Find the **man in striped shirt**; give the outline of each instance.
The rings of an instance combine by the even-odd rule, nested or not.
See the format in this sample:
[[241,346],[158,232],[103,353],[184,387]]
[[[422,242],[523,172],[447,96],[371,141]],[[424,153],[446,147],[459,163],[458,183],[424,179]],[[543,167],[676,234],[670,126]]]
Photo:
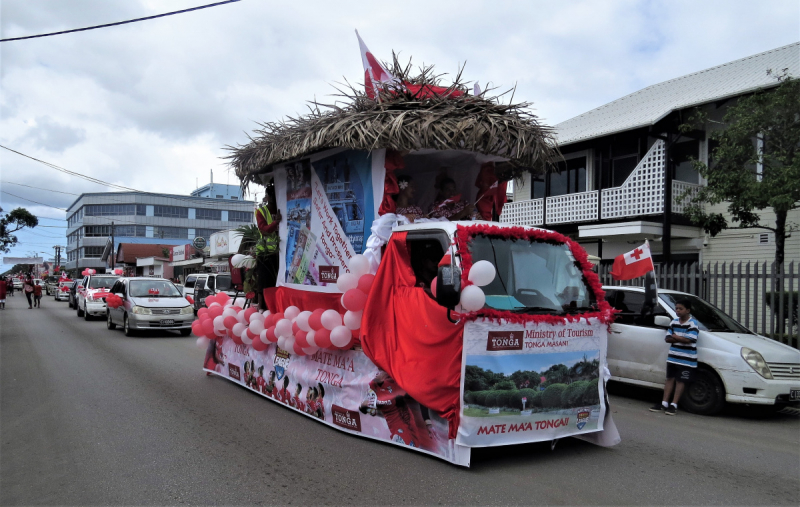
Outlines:
[[[664,411],[666,415],[675,415],[677,411],[677,404],[683,393],[686,383],[691,381],[693,372],[697,369],[697,342],[699,331],[698,323],[691,315],[691,300],[683,299],[675,302],[675,311],[677,318],[672,321],[667,331],[665,341],[670,344],[667,361],[666,380],[662,402],[649,409],[654,412]],[[672,403],[668,402],[672,394]]]

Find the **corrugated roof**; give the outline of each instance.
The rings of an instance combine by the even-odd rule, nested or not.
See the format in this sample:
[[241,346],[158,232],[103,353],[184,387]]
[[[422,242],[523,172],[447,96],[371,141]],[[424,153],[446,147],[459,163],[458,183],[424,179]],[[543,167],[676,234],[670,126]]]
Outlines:
[[555,126],[558,141],[561,146],[584,140],[655,124],[672,111],[694,106],[750,92],[759,88],[769,87],[777,85],[775,78],[766,74],[768,69],[779,72],[786,68],[790,74],[796,77],[800,76],[800,42],[799,42],[650,86],[560,123]]

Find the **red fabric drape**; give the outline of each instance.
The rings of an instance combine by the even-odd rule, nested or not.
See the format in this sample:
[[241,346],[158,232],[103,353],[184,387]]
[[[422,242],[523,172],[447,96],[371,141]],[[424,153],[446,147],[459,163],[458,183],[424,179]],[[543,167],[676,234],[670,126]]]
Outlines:
[[328,309],[333,309],[344,315],[345,311],[341,304],[341,293],[326,293],[306,291],[285,287],[273,287],[264,289],[264,296],[267,307],[271,313],[275,313],[282,312],[290,306],[296,306],[302,311],[313,311],[319,308]]
[[387,150],[385,158],[385,172],[384,192],[383,199],[379,208],[378,215],[383,215],[387,213],[394,213],[396,209],[396,202],[395,197],[400,191],[395,171],[401,169],[405,168],[404,160],[400,152],[393,150]]
[[388,243],[365,308],[360,337],[363,351],[376,365],[385,371],[415,400],[438,413],[449,422],[450,438],[455,438],[459,424],[461,363],[463,340],[463,324],[452,324],[447,318],[447,311],[428,296],[422,288],[414,287],[416,278],[411,268],[409,253],[406,243],[406,233],[395,233]]

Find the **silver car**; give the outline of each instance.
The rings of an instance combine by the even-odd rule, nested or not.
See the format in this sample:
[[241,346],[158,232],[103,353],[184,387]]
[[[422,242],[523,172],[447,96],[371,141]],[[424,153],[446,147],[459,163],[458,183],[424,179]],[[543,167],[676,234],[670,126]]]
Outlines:
[[129,278],[120,278],[112,287],[110,292],[122,298],[122,305],[116,308],[107,308],[107,328],[112,331],[118,325],[122,326],[126,336],[130,336],[138,330],[178,330],[182,336],[188,336],[191,331],[191,325],[194,320],[194,312],[192,307],[174,284],[168,280],[160,278],[133,277]]

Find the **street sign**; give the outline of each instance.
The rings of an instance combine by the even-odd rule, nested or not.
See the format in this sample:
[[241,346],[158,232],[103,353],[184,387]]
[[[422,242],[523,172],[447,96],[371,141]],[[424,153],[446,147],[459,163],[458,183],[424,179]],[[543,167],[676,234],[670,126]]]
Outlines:
[[196,237],[193,241],[193,246],[196,248],[201,250],[205,248],[207,243],[206,239],[202,237]]

